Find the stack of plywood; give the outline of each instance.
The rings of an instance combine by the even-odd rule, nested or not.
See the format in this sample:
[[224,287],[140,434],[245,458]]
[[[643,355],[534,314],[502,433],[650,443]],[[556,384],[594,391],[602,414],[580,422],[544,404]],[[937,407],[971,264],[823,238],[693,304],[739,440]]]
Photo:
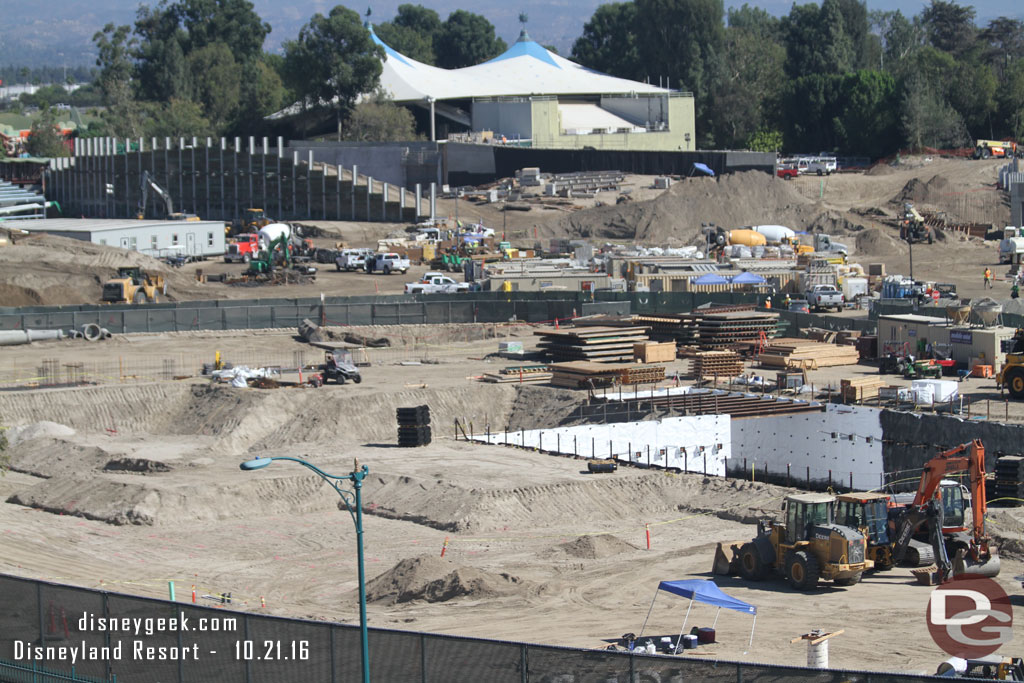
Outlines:
[[699,317],[691,314],[645,314],[633,316],[633,322],[649,326],[651,330],[651,336],[656,339],[663,340],[670,340],[681,346],[697,346],[699,342]]
[[608,387],[618,384],[637,384],[661,381],[665,376],[665,366],[627,363],[600,363],[589,361],[574,361],[552,364],[550,368],[552,373],[551,385],[568,388]]
[[762,364],[767,366],[806,369],[811,370],[825,367],[858,364],[859,354],[854,346],[822,343],[805,339],[784,338],[773,340],[759,357]]
[[634,356],[637,361],[645,363],[670,362],[675,360],[676,356],[676,346],[675,342],[642,342],[634,344]]
[[845,378],[840,380],[841,392],[845,403],[854,403],[861,402],[868,399],[878,397],[880,388],[887,386],[887,381],[877,377],[864,376],[855,378]]
[[493,373],[485,373],[482,377],[483,381],[495,383],[525,383],[550,381],[553,376],[547,365],[530,365],[528,366],[514,366],[502,368],[497,374]]
[[703,351],[692,355],[691,375],[696,379],[709,378],[727,378],[736,377],[743,374],[744,370],[742,358],[739,354],[733,351]]
[[634,357],[634,343],[647,341],[647,327],[584,327],[561,330],[550,328],[534,332],[542,338],[537,347],[555,361],[572,361],[576,360],[593,361],[604,363],[613,362],[632,361]]

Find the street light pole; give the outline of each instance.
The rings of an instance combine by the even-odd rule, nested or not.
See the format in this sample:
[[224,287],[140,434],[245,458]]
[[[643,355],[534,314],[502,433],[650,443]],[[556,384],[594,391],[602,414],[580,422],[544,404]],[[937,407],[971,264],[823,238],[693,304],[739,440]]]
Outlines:
[[[280,456],[259,458],[245,461],[240,464],[240,469],[247,471],[265,468],[275,460],[282,460],[295,462],[313,471],[331,486],[341,497],[355,525],[357,538],[358,577],[361,647],[362,679],[363,683],[370,683],[365,578],[363,538],[363,523],[361,493],[362,483],[369,471],[366,465],[360,466],[356,459],[353,471],[347,475],[332,475],[321,470],[307,461],[291,457]],[[338,481],[352,481],[354,493],[339,486]]]

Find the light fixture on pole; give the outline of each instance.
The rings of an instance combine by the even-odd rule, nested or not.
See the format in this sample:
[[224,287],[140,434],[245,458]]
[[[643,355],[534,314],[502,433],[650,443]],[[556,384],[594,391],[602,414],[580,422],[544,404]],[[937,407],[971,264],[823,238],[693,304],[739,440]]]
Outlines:
[[[357,537],[358,579],[360,620],[362,678],[363,683],[370,683],[366,602],[363,539],[362,508],[361,495],[362,483],[368,473],[368,467],[364,465],[360,468],[358,460],[355,461],[353,471],[346,475],[333,475],[325,472],[308,462],[297,458],[280,456],[259,458],[241,462],[240,469],[248,471],[265,468],[275,461],[280,460],[295,462],[313,471],[331,486],[341,497],[355,525]],[[341,481],[352,481],[354,492],[342,488],[337,484]]]

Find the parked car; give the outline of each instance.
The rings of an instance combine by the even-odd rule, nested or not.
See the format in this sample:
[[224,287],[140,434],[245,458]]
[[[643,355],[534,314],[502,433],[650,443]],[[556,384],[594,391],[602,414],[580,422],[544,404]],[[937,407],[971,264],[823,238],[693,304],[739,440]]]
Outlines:
[[799,170],[795,167],[786,165],[788,166],[779,166],[776,171],[777,176],[786,180],[791,180],[799,175]]
[[366,259],[374,255],[373,250],[365,248],[359,249],[343,249],[338,252],[334,260],[337,271],[347,271],[364,270]]
[[810,309],[807,300],[791,300],[789,306],[789,310],[795,312],[810,313]]

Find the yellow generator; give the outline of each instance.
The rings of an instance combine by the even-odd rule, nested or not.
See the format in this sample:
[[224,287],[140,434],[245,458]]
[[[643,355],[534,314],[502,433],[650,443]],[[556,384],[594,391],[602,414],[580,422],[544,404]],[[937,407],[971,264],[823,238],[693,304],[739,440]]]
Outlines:
[[805,591],[813,590],[821,579],[830,580],[839,586],[851,586],[860,582],[863,572],[873,568],[873,562],[866,557],[867,545],[864,535],[858,530],[835,523],[834,516],[835,495],[810,493],[787,496],[784,502],[785,523],[763,519],[758,524],[758,535],[752,541],[731,547],[732,558],[727,558],[721,543],[717,551],[713,569],[714,573],[731,573],[735,571],[748,580],[761,581],[773,570],[782,573],[794,588]]
[[131,303],[135,304],[159,302],[161,295],[166,295],[166,283],[162,275],[152,275],[144,272],[138,267],[120,267],[116,278],[108,281],[103,285],[102,301],[106,303]]

